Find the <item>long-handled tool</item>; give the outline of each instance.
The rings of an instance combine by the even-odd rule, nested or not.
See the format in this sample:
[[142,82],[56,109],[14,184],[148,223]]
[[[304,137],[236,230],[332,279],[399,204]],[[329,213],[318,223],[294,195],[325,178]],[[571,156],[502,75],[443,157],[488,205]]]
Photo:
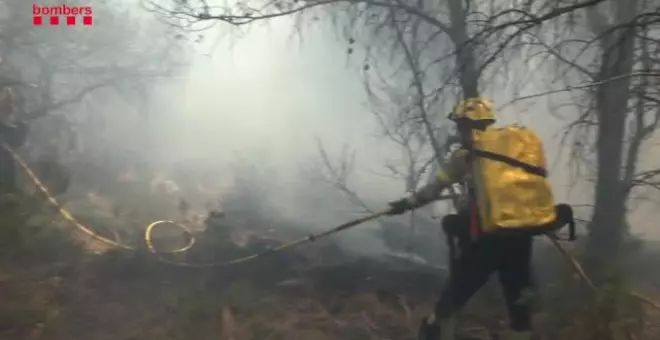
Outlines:
[[[390,214],[390,209],[371,214],[367,216],[356,219],[319,233],[312,234],[291,242],[243,257],[220,263],[206,264],[200,264],[184,263],[160,259],[163,261],[172,264],[190,267],[223,267],[242,263],[250,261],[276,253],[284,251],[304,244],[311,243],[319,239],[324,238],[348,229]],[[158,252],[153,248],[150,235],[153,228],[159,224],[168,223],[175,223],[170,221],[158,221],[149,225],[145,233],[145,240],[149,248],[156,254]],[[450,199],[454,196],[449,195],[442,196],[438,199]]]
[[213,266],[227,266],[241,263],[249,261],[272,254],[272,253],[281,252],[300,245],[313,242],[317,240],[337,233],[350,228],[378,218],[386,215],[389,213],[389,209],[387,210],[381,211],[343,224],[331,229],[318,233],[309,235],[299,239],[264,251],[240,258],[229,261],[220,264],[216,264]]
[[[182,253],[187,251],[194,246],[195,240],[190,231],[182,225],[173,221],[163,221],[152,222],[145,230],[145,241],[149,250],[156,255]],[[290,249],[337,233],[389,214],[390,208],[340,225],[334,228],[318,233],[309,235],[303,238],[254,254],[224,262],[218,263],[200,264],[172,261],[159,257],[160,261],[178,266],[193,267],[221,267],[233,265],[255,260],[264,256]],[[135,250],[135,247],[119,243],[100,235],[76,220],[73,215],[66,210],[49,191],[28,165],[12,148],[5,144],[1,144],[0,146],[7,150],[14,159],[26,172],[41,192],[47,197],[48,201],[56,207],[61,215],[86,234],[97,240],[114,247],[131,250]],[[189,236],[189,243],[182,248],[165,252],[154,249],[151,234],[156,227],[165,224],[172,224],[184,230]],[[595,286],[582,268],[578,261],[573,257],[559,244],[557,236],[553,234],[547,234],[548,238],[572,266],[582,279],[594,291]],[[656,309],[660,310],[660,305],[652,300],[637,293],[631,292],[630,295],[642,301]],[[453,199],[455,195],[447,195],[439,198],[439,200]]]

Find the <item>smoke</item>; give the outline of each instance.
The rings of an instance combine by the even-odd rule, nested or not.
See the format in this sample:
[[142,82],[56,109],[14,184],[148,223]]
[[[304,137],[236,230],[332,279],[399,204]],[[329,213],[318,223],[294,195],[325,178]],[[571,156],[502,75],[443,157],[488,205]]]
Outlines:
[[[253,27],[248,34],[230,46],[227,40],[216,40],[211,37],[197,49],[203,53],[195,59],[185,91],[185,111],[176,117],[183,127],[174,137],[179,161],[192,156],[210,158],[225,164],[240,162],[261,169],[267,178],[259,182],[269,194],[264,198],[284,217],[311,229],[327,228],[358,216],[350,212],[358,210],[334,189],[311,180],[305,174],[306,167],[320,158],[315,140],[321,140],[331,157],[337,157],[345,145],[356,151],[355,171],[351,176],[351,188],[368,201],[372,201],[374,209],[382,209],[386,201],[401,194],[401,184],[373,175],[372,171],[382,167],[383,156],[389,152],[374,135],[376,127],[366,105],[366,96],[354,60],[350,60],[343,45],[322,29],[312,27],[304,30],[302,41],[293,36],[292,24],[287,18],[270,23],[268,27]],[[379,253],[387,250],[373,234],[374,226],[363,226],[358,230],[347,232],[344,238],[351,249]],[[238,175],[225,168],[222,175],[231,178]]]
[[[362,209],[335,188],[309,179],[310,165],[320,160],[316,140],[321,140],[331,158],[338,158],[346,145],[355,152],[355,161],[348,185],[373,210],[383,209],[387,202],[404,194],[404,183],[381,175],[386,160],[400,157],[400,150],[377,136],[378,126],[369,108],[360,73],[362,66],[359,53],[346,54],[347,45],[325,23],[302,27],[302,35],[297,35],[291,18],[280,18],[263,25],[254,25],[243,33],[222,24],[215,30],[206,32],[194,49],[190,67],[184,75],[159,86],[150,99],[146,115],[116,100],[94,103],[94,115],[77,127],[79,133],[94,136],[97,158],[112,164],[128,177],[142,163],[164,179],[171,179],[184,188],[188,179],[196,178],[200,180],[175,193],[192,203],[193,209],[206,210],[216,207],[238,209],[227,205],[226,196],[240,189],[247,194],[236,201],[267,212],[298,226],[316,231],[336,225],[358,216]],[[590,184],[571,170],[568,151],[560,146],[565,120],[550,114],[549,103],[542,97],[507,106],[498,113],[501,124],[521,123],[537,131],[546,144],[552,182],[559,201],[580,204],[591,201]],[[350,250],[376,255],[390,252],[377,235],[378,225],[371,223],[340,235],[342,242]],[[492,86],[487,94],[500,106],[518,96],[543,92],[542,71],[522,86]],[[79,187],[87,188],[102,180],[104,173],[99,172],[83,181],[81,175],[73,178]],[[538,66],[520,62],[516,67],[523,73]],[[172,204],[164,204],[163,215],[170,214],[164,209],[174,209]],[[145,187],[138,190],[154,192],[154,187]],[[582,217],[588,218],[588,210],[580,211]]]

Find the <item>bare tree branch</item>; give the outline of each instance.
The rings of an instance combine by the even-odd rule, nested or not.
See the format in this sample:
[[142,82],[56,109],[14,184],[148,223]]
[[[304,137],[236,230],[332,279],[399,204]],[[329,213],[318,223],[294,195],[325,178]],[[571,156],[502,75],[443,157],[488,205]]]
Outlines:
[[660,77],[660,72],[634,72],[629,74],[616,76],[606,79],[578,85],[570,85],[559,89],[547,91],[530,95],[522,96],[516,98],[498,107],[497,110],[501,110],[518,102],[526,100],[533,99],[550,95],[565,92],[590,89],[615,81],[626,78],[635,77],[639,77],[643,78],[648,77]]

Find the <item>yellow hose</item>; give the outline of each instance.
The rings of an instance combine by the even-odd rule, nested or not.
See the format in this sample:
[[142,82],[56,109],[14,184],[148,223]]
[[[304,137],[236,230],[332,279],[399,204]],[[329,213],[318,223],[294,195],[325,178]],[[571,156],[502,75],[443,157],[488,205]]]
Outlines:
[[[154,222],[149,225],[145,232],[145,239],[148,249],[155,254],[175,254],[184,252],[193,247],[195,243],[195,239],[190,231],[184,226],[176,222],[163,220]],[[47,188],[34,172],[27,164],[12,148],[5,144],[2,144],[2,147],[9,152],[12,157],[21,167],[27,174],[37,187],[46,197],[51,204],[56,207],[60,215],[84,233],[96,240],[113,247],[129,250],[135,250],[136,247],[120,243],[99,234],[92,229],[78,221],[50,192]],[[157,251],[153,245],[151,236],[155,227],[165,224],[172,224],[182,229],[189,237],[190,241],[186,246],[178,249],[167,251]]]
[[[160,220],[152,223],[148,225],[145,231],[144,238],[146,245],[150,252],[157,255],[174,254],[178,254],[183,253],[189,250],[195,245],[196,241],[191,231],[183,225],[174,221]],[[199,268],[228,266],[246,262],[271,254],[275,252],[280,252],[299,245],[312,242],[319,238],[325,237],[376,218],[386,215],[389,211],[383,211],[345,223],[332,229],[320,233],[310,235],[298,240],[293,241],[265,251],[219,263],[191,263],[168,260],[158,255],[158,260],[165,263],[179,266]],[[47,198],[50,203],[57,208],[59,214],[81,231],[94,239],[112,247],[130,250],[136,250],[136,247],[120,243],[99,234],[92,229],[82,224],[65,208],[58,201],[49,191],[43,183],[27,164],[12,148],[5,144],[0,145],[11,154],[12,157],[25,171],[38,188]],[[167,251],[159,251],[154,247],[152,238],[153,230],[158,226],[166,225],[167,224],[175,225],[183,230],[189,237],[189,241],[187,245],[178,249]]]

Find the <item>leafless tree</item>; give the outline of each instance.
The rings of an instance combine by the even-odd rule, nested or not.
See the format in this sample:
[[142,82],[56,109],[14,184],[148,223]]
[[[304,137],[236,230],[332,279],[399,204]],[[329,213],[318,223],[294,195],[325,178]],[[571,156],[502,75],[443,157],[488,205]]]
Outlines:
[[[549,90],[517,98],[514,102],[550,96],[549,102],[554,103],[551,112],[568,122],[563,141],[569,144],[573,162],[581,176],[594,177],[594,204],[592,209],[586,251],[586,264],[595,283],[601,285],[608,283],[616,286],[626,276],[621,261],[625,258],[629,233],[627,214],[636,195],[658,189],[660,180],[657,159],[651,156],[652,141],[656,140],[660,117],[660,100],[657,83],[660,78],[659,65],[656,55],[660,49],[660,17],[657,4],[644,0],[623,1],[612,0],[575,11],[564,17],[551,20],[538,32],[526,32],[523,37],[533,59],[545,62],[556,75]],[[620,327],[611,327],[619,314],[626,313],[624,305],[616,301],[616,294],[610,294],[600,302],[598,322],[607,326],[594,336],[600,339],[611,338]]]
[[[365,56],[364,78],[373,113],[385,139],[397,145],[404,156],[399,164],[385,164],[390,176],[399,177],[408,192],[415,189],[428,169],[441,162],[446,150],[444,140],[437,140],[440,135],[446,137],[448,131],[439,129],[443,122],[441,114],[449,110],[446,99],[457,96],[478,96],[483,88],[508,80],[508,73],[496,71],[507,67],[506,57],[514,55],[511,47],[520,43],[523,35],[545,22],[580,8],[590,6],[601,1],[588,1],[534,7],[531,1],[501,2],[489,2],[451,0],[441,4],[427,1],[242,1],[229,6],[216,6],[205,1],[195,2],[174,1],[171,8],[161,3],[153,3],[151,8],[174,25],[189,29],[218,21],[238,26],[282,16],[296,16],[297,22],[302,22],[306,16],[331,18],[346,36],[350,44],[349,53],[359,49]],[[325,165],[325,180],[348,196],[351,202],[368,211],[367,205],[347,184],[346,166],[351,164],[350,158],[344,158],[333,164],[321,145],[321,163]]]
[[[555,110],[576,112],[576,116],[561,115],[570,121],[564,139],[570,142],[575,156],[581,159],[581,164],[586,164],[595,176],[595,203],[589,231],[590,235],[589,255],[597,263],[593,267],[603,266],[599,260],[610,258],[616,253],[627,233],[626,214],[631,193],[641,187],[658,188],[658,171],[652,161],[644,159],[645,145],[654,137],[659,122],[658,61],[653,57],[660,49],[660,17],[657,6],[650,1],[636,0],[632,1],[609,1],[575,12],[570,16],[551,21],[540,34],[524,34],[525,40],[533,47],[533,57],[551,61],[557,75],[554,88],[548,91],[514,99],[518,101],[554,95]],[[557,98],[558,94],[568,94],[568,100]]]
[[652,135],[657,123],[657,71],[658,7],[650,1],[587,0],[563,1],[530,0],[505,2],[495,1],[447,1],[441,4],[419,1],[241,1],[229,6],[215,6],[202,0],[198,2],[174,2],[173,8],[155,4],[153,9],[174,24],[186,27],[212,22],[222,22],[238,26],[282,16],[311,14],[317,16],[329,13],[338,17],[348,35],[364,47],[367,55],[382,55],[386,47],[390,52],[390,70],[399,71],[405,64],[410,76],[403,84],[409,84],[412,91],[406,93],[411,99],[413,111],[397,108],[401,112],[413,112],[408,118],[416,122],[427,120],[426,134],[437,158],[441,153],[432,130],[438,121],[428,112],[443,112],[442,105],[434,105],[453,88],[464,96],[476,96],[487,85],[497,85],[497,74],[517,52],[532,43],[557,61],[565,63],[560,76],[570,85],[560,90],[576,92],[580,102],[574,105],[581,112],[571,128],[575,133],[574,146],[593,148],[595,152],[596,196],[590,232],[594,257],[602,258],[600,249],[617,249],[622,238],[627,199],[632,189],[640,185],[657,186],[654,169],[638,170],[640,148]]
[[[22,150],[28,158],[38,158],[40,162],[54,163],[65,157],[78,159],[103,154],[93,145],[106,144],[99,141],[98,133],[89,132],[102,130],[108,103],[121,102],[146,117],[151,94],[156,85],[174,76],[185,67],[187,58],[186,41],[177,38],[171,27],[160,23],[154,19],[137,21],[128,9],[122,9],[115,3],[90,3],[96,16],[103,19],[103,25],[85,26],[33,26],[32,21],[32,3],[15,0],[0,0],[1,15],[0,20],[0,74],[3,78],[15,82],[14,88],[21,98],[19,119],[30,122],[31,132],[26,147]],[[124,169],[114,169],[111,177],[116,179]],[[96,164],[106,170],[113,170],[108,164]],[[108,160],[101,156],[97,161]],[[81,5],[87,4],[83,1],[75,3]],[[118,113],[112,112],[115,120]]]
[[156,22],[146,23],[131,19],[127,10],[122,10],[105,3],[93,4],[95,14],[104,18],[104,24],[114,29],[108,30],[98,26],[82,27],[48,27],[32,26],[31,3],[14,0],[1,0],[0,4],[6,11],[0,21],[0,73],[6,78],[16,80],[20,85],[16,87],[23,98],[21,120],[29,121],[48,116],[54,125],[66,130],[59,133],[70,134],[73,125],[80,122],[85,114],[93,115],[95,110],[82,107],[93,96],[116,96],[143,109],[153,85],[159,78],[170,77],[185,64],[185,52],[180,48],[184,45],[176,41],[169,27]]
[[[390,55],[385,71],[394,75],[385,82],[394,81],[404,85],[397,95],[404,100],[406,107],[397,108],[408,115],[403,121],[407,124],[417,125],[424,130],[436,158],[440,159],[443,152],[434,132],[439,122],[436,112],[446,112],[447,108],[442,98],[460,93],[466,97],[478,96],[480,92],[479,81],[483,74],[497,75],[489,68],[505,66],[502,56],[511,46],[519,42],[522,35],[545,22],[579,9],[594,5],[605,0],[578,1],[533,7],[533,1],[491,2],[451,0],[441,4],[427,1],[341,1],[335,0],[313,1],[241,1],[228,5],[218,5],[203,0],[195,2],[183,1],[174,1],[168,4],[152,2],[150,8],[175,26],[188,29],[203,28],[215,22],[222,22],[237,26],[284,16],[296,16],[298,22],[303,21],[306,14],[314,18],[324,17],[333,19],[348,36],[351,44],[356,42],[366,51],[366,72],[375,68],[371,65],[383,60],[383,55]],[[497,86],[491,78],[488,85]],[[367,81],[367,87],[371,88],[375,85]]]

